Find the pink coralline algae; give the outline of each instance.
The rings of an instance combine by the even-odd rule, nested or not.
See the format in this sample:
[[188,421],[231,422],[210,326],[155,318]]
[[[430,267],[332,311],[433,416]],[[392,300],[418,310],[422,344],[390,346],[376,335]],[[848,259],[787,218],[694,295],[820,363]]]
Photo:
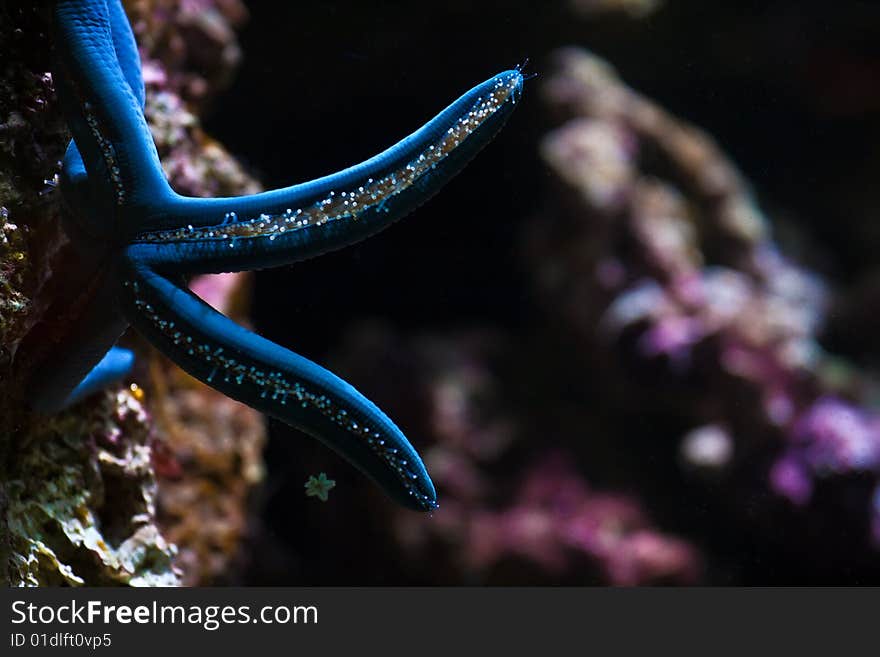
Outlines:
[[[771,481],[774,489],[799,506],[809,503],[813,490],[813,478],[852,473],[880,474],[880,414],[869,412],[851,403],[832,397],[821,397],[810,405],[797,419],[791,428],[790,441],[782,455],[771,470]],[[880,524],[880,511],[873,503],[880,491],[878,486],[872,499],[872,525]]]
[[[702,571],[700,552],[688,541],[659,529],[636,496],[610,488],[593,487],[575,464],[577,456],[563,445],[565,436],[556,434],[546,416],[564,416],[568,411],[551,390],[522,392],[504,364],[522,356],[526,348],[493,331],[475,331],[452,335],[401,339],[379,325],[365,325],[355,330],[340,359],[347,372],[398,413],[410,429],[431,442],[424,452],[442,503],[429,519],[394,510],[393,526],[406,568],[436,583],[549,583],[626,585],[697,582]],[[410,381],[405,390],[395,382]],[[430,562],[430,575],[420,571]]]
[[[564,319],[565,330],[587,360],[612,382],[620,403],[657,413],[685,426],[678,452],[683,470],[723,484],[732,508],[744,489],[767,497],[762,523],[774,517],[797,528],[810,519],[849,530],[848,551],[880,548],[880,414],[870,406],[878,384],[869,374],[824,350],[818,339],[833,296],[824,280],[783,253],[743,178],[708,135],[682,122],[622,83],[607,63],[584,51],[570,49],[557,54],[558,70],[544,85],[544,97],[562,124],[544,139],[540,152],[564,193],[528,231],[528,260],[536,275],[538,295],[549,312]],[[812,544],[817,554],[835,540],[827,533]],[[774,494],[791,505],[787,510],[770,501]],[[751,509],[745,522],[753,522],[763,514]],[[811,550],[805,536],[802,551]],[[730,522],[743,522],[734,512]]]
[[200,107],[228,85],[241,59],[241,52],[235,32],[248,20],[248,12],[241,0],[125,0],[125,5],[139,44],[146,83],[156,85],[182,98],[193,107]]
[[570,454],[551,454],[527,470],[510,507],[499,510],[477,512],[469,519],[466,549],[471,569],[486,571],[511,558],[521,559],[537,566],[550,575],[575,581],[586,572],[595,571],[600,581],[623,586],[644,584],[694,582],[699,573],[697,554],[693,547],[683,540],[658,533],[651,525],[642,508],[631,498],[618,494],[592,491],[570,464]]

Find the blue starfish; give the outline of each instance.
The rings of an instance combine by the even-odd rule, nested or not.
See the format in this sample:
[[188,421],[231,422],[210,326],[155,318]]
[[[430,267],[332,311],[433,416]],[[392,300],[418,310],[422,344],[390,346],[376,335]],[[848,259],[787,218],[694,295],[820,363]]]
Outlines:
[[58,97],[73,137],[64,159],[61,184],[65,228],[79,255],[76,276],[68,282],[70,305],[60,333],[48,341],[44,355],[47,365],[31,382],[29,396],[35,409],[50,412],[67,406],[126,373],[132,365],[131,353],[113,346],[129,323],[187,372],[222,392],[313,435],[348,459],[403,505],[422,511],[437,507],[434,487],[418,454],[393,422],[349,384],[312,362],[241,327],[210,307],[187,289],[185,279],[194,274],[249,270],[289,264],[345,246],[377,233],[424,202],[465,165],[500,129],[520,97],[523,79],[519,69],[504,72],[471,89],[423,127],[379,155],[343,171],[302,184],[245,197],[204,199],[180,197],[166,182],[143,112],[144,88],[134,36],[119,0],[56,0],[53,11],[56,60],[54,75]]

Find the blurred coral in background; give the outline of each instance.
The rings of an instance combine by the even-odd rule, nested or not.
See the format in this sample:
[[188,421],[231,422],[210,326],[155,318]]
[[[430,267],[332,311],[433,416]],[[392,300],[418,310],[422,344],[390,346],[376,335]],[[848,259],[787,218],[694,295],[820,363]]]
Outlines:
[[618,390],[617,406],[649,407],[688,428],[680,440],[682,474],[707,482],[701,494],[725,498],[732,511],[745,499],[763,500],[730,522],[752,524],[774,521],[778,536],[772,536],[806,559],[871,562],[876,549],[880,487],[880,414],[871,409],[878,383],[869,373],[824,350],[818,339],[830,305],[829,292],[821,278],[783,255],[741,175],[706,134],[678,120],[621,83],[605,62],[585,51],[569,50],[557,54],[558,68],[543,90],[554,111],[568,120],[544,139],[541,153],[562,181],[564,199],[531,227],[529,249],[547,309],[559,315],[583,355],[592,355]]

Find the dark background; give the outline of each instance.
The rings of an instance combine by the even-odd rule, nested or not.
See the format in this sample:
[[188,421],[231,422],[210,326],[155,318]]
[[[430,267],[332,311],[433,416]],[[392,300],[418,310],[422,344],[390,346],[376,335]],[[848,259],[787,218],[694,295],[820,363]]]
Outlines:
[[[278,187],[326,174],[367,158],[411,132],[466,89],[497,72],[530,59],[528,70],[540,76],[527,84],[523,101],[498,139],[437,197],[404,221],[374,239],[312,261],[258,274],[254,312],[257,329],[270,339],[323,363],[354,320],[376,317],[403,331],[438,331],[472,325],[499,326],[510,332],[524,332],[535,320],[519,248],[522,223],[536,214],[550,188],[535,145],[551,125],[536,91],[550,51],[564,45],[581,45],[608,59],[628,83],[679,116],[709,131],[749,178],[783,242],[839,287],[855,285],[873,270],[880,233],[877,186],[880,171],[880,2],[733,1],[671,0],[653,16],[637,20],[618,14],[586,18],[562,2],[350,2],[248,2],[252,17],[240,36],[245,57],[238,78],[209,114],[206,127],[259,175],[266,187]],[[242,579],[263,584],[267,571],[288,578],[274,583],[386,583],[370,572],[404,575],[371,565],[378,549],[330,549],[327,544],[374,531],[363,518],[339,517],[336,531],[302,495],[302,480],[326,462],[337,472],[345,467],[321,446],[273,422],[261,533],[277,547],[272,568],[251,565]],[[873,341],[852,339],[832,318],[825,344],[861,363],[875,360],[878,351]],[[778,565],[754,555],[739,582],[771,582]],[[374,535],[363,541],[382,544]]]

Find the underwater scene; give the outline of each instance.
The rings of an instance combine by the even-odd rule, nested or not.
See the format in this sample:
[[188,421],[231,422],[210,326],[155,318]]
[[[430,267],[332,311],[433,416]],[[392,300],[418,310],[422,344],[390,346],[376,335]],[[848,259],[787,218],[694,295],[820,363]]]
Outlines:
[[596,0],[403,2],[211,0],[0,0],[0,571],[7,586],[428,586],[880,585],[880,143],[880,2],[775,0]]

